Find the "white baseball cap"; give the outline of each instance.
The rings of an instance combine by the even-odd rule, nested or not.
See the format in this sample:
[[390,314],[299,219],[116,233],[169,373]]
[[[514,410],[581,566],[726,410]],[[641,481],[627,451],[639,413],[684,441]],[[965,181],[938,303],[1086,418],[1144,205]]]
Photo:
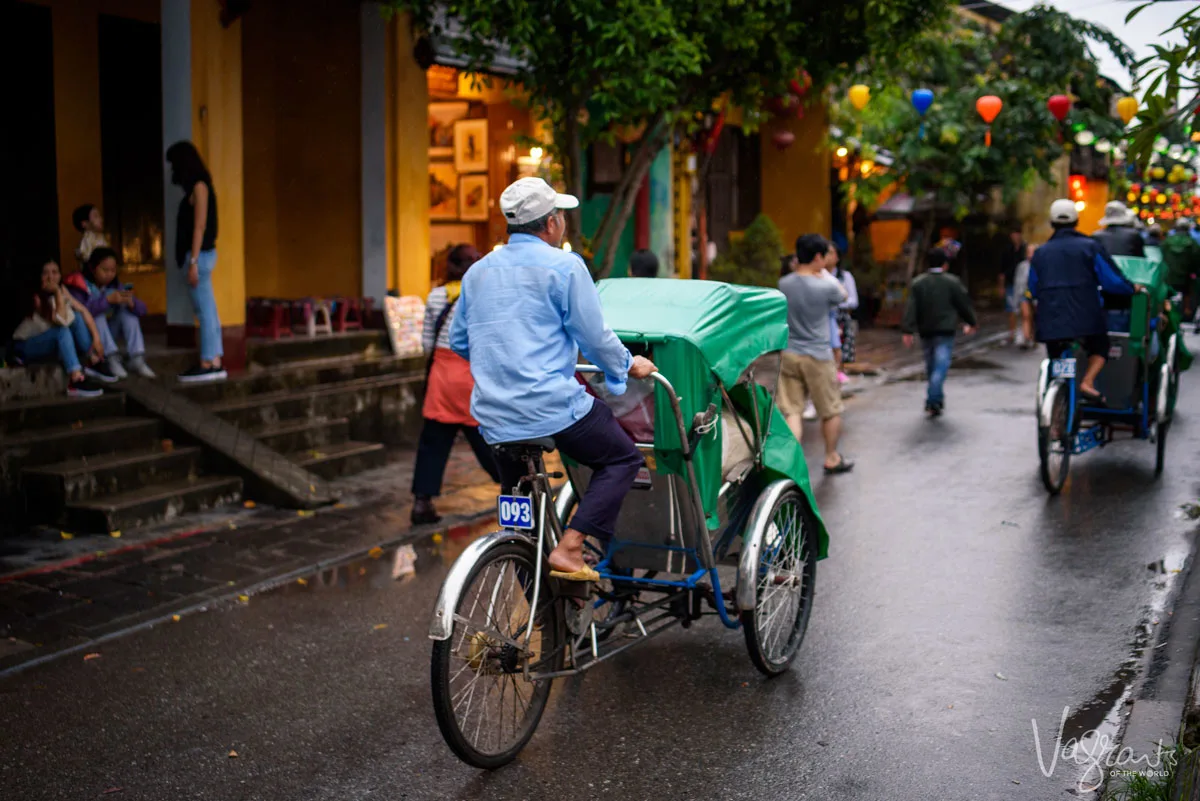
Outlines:
[[579,206],[579,199],[573,195],[557,193],[543,178],[527,177],[518,180],[507,187],[500,196],[500,208],[508,223],[520,225],[535,221],[558,209],[572,209]]
[[1052,223],[1073,224],[1078,222],[1078,211],[1076,210],[1075,203],[1068,199],[1062,198],[1056,200],[1051,204],[1050,211],[1050,219]]

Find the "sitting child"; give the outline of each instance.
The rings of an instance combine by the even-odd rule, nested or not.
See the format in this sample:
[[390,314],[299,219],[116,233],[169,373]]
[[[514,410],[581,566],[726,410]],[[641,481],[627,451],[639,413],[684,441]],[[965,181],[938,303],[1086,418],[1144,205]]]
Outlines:
[[[103,354],[94,320],[85,307],[71,296],[61,282],[61,275],[57,263],[50,261],[43,265],[38,289],[32,296],[32,310],[13,333],[13,351],[18,360],[26,363],[49,360],[57,356],[67,372],[69,396],[92,397],[101,394],[101,389],[88,378],[110,383],[117,380],[103,363]],[[85,369],[80,362],[80,354],[86,354],[89,364]]]
[[85,204],[76,208],[72,215],[73,224],[83,235],[75,254],[81,265],[86,264],[91,255],[92,251],[99,247],[109,247],[103,232],[103,219],[98,208],[92,204]]
[[92,251],[82,270],[67,277],[65,283],[74,299],[83,305],[93,317],[109,370],[119,379],[127,378],[127,373],[119,354],[116,335],[124,340],[129,359],[127,368],[144,377],[153,379],[156,375],[144,361],[145,345],[139,319],[146,314],[146,305],[134,296],[132,285],[121,285],[118,281],[117,253],[108,247],[98,247]]

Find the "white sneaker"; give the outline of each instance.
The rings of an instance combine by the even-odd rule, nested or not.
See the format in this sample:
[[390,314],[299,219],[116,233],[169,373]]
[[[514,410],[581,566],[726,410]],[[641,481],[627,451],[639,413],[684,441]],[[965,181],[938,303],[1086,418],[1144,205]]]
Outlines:
[[818,414],[812,401],[808,401],[802,415],[802,418],[809,421],[818,419]]
[[128,366],[128,369],[140,376],[149,379],[153,379],[157,377],[155,373],[146,363],[142,355],[131,356]]
[[118,354],[114,354],[107,357],[107,363],[109,370],[118,380],[122,380],[128,377],[128,374],[124,367]]

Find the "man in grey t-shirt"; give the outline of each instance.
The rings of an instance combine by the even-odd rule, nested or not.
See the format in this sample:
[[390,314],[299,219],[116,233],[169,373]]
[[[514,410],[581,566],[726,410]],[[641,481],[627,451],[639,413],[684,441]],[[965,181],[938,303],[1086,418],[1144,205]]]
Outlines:
[[847,298],[843,285],[825,270],[825,257],[830,248],[828,241],[816,234],[800,236],[796,244],[797,265],[792,273],[779,279],[779,288],[788,301],[789,348],[783,353],[778,398],[780,408],[797,438],[801,436],[801,419],[806,400],[811,399],[820,418],[825,447],[824,469],[827,474],[845,473],[852,469],[853,463],[838,452],[843,406],[830,344],[830,312]]

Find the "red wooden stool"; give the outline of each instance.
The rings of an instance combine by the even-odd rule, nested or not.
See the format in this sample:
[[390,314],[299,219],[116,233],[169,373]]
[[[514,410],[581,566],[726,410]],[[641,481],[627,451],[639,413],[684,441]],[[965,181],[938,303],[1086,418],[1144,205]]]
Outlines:
[[251,298],[247,303],[247,336],[277,339],[293,336],[289,301],[270,298]]

